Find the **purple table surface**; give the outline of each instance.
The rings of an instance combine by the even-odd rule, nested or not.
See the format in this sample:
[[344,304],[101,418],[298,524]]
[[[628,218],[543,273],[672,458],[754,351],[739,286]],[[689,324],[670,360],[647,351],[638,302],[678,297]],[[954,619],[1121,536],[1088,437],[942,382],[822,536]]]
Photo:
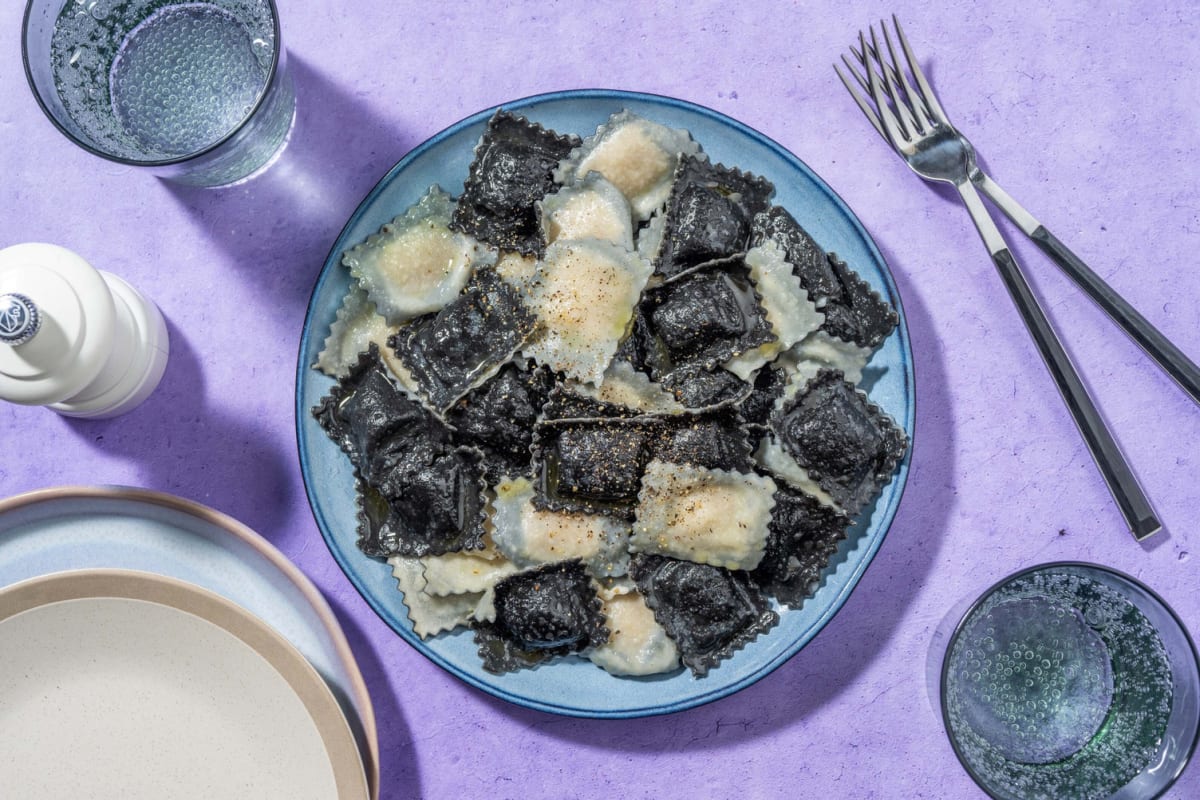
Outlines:
[[[1200,634],[1196,508],[1200,492],[1200,410],[1024,239],[1015,247],[1165,525],[1143,546],[1132,539],[965,214],[952,196],[922,183],[882,145],[837,81],[830,63],[882,9],[867,2],[767,3],[744,7],[702,0],[668,11],[650,4],[420,3],[360,0],[349,5],[296,0],[282,4],[284,39],[297,81],[298,119],[291,144],[275,168],[244,186],[190,191],[88,155],[65,140],[40,112],[21,73],[19,1],[0,10],[0,246],[33,240],[59,243],[143,289],[168,318],[173,353],[161,388],[136,412],[108,422],[70,421],[43,409],[0,404],[0,494],[64,484],[129,484],[173,492],[235,515],[274,542],[319,585],[341,618],[371,687],[380,724],[384,797],[711,797],[964,798],[982,796],[955,759],[926,691],[925,663],[933,631],[952,606],[1014,570],[1041,562],[1079,559],[1110,565],[1146,581]],[[911,329],[918,385],[917,432],[907,493],[882,549],[842,611],[805,649],[771,675],[734,696],[681,714],[631,721],[582,721],[525,710],[473,690],[433,665],[391,632],[356,593],[328,553],[309,510],[298,465],[292,411],[297,342],[313,281],[344,221],[387,168],[425,138],[482,107],[540,92],[583,87],[623,88],[677,96],[734,116],[791,149],[853,207],[892,266]],[[950,115],[975,143],[995,177],[1188,354],[1199,359],[1200,132],[1200,23],[1190,2],[972,4],[953,0],[935,17],[914,1],[894,4]],[[1200,767],[1192,766],[1167,796],[1200,797]]]

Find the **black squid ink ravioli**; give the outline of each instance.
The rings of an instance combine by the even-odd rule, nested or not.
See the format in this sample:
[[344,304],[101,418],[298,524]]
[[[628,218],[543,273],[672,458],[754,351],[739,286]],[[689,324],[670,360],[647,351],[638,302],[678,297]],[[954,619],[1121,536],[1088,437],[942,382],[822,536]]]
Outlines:
[[[690,134],[623,110],[583,139],[499,110],[488,122],[458,196],[435,187],[417,204],[346,254],[354,282],[316,365],[337,382],[312,413],[354,466],[359,508],[358,547],[391,566],[416,632],[424,638],[471,627],[485,670],[503,673],[581,656],[616,675],[646,675],[686,668],[700,678],[779,622],[779,609],[798,608],[810,597],[850,526],[892,476],[908,445],[904,432],[856,387],[864,364],[898,324],[898,314],[842,260],[821,248],[787,210],[774,204],[770,181],[710,160]],[[410,280],[422,295],[405,297]]]

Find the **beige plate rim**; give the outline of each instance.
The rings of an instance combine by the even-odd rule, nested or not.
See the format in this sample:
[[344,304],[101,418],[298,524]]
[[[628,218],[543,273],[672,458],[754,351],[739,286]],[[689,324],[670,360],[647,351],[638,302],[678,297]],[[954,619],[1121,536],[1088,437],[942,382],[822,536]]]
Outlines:
[[242,607],[206,589],[172,577],[132,570],[99,568],[58,572],[32,578],[0,589],[0,625],[28,611],[69,601],[104,599],[123,599],[141,601],[177,610],[210,623],[241,641],[269,664],[285,681],[301,702],[313,721],[329,758],[338,797],[342,800],[359,800],[368,796],[368,787],[361,755],[349,724],[328,685],[312,665],[287,639]]
[[345,634],[328,603],[308,577],[276,547],[250,528],[232,517],[200,503],[167,493],[137,487],[68,485],[29,491],[0,500],[0,515],[23,508],[66,500],[121,500],[157,506],[188,515],[222,530],[256,550],[284,575],[306,599],[321,621],[332,642],[338,658],[350,681],[356,708],[366,741],[367,752],[362,755],[371,800],[378,800],[380,787],[378,737],[373,707],[369,692]]

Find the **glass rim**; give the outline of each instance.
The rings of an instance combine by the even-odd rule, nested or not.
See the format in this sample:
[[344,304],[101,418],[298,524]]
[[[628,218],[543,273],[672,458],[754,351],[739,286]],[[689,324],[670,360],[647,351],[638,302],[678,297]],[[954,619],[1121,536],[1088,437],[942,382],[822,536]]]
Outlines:
[[[1006,800],[991,789],[967,761],[951,729],[945,694],[950,661],[949,655],[968,622],[986,599],[1008,583],[1032,573],[1061,568],[1078,568],[1110,574],[1144,592],[1167,613],[1182,635],[1198,674],[1200,674],[1200,652],[1182,620],[1172,607],[1156,592],[1137,578],[1111,567],[1084,561],[1055,561],[1030,566],[1004,576],[980,593],[963,613],[947,639],[939,676],[939,702],[944,732],[960,764],[975,784],[993,800]],[[1158,800],[1173,786],[1189,764],[1200,743],[1200,732],[1197,732],[1170,780],[1155,794],[1146,800]]]
[[278,10],[275,0],[265,0],[270,12],[275,45],[267,79],[262,90],[248,112],[229,132],[213,143],[195,152],[167,159],[145,160],[131,159],[103,151],[82,140],[64,126],[50,110],[35,82],[29,56],[29,26],[35,0],[27,0],[22,22],[21,48],[23,68],[30,88],[39,107],[56,128],[73,143],[91,154],[113,162],[129,166],[150,168],[176,166],[190,162],[216,151],[237,135],[258,112],[267,100],[278,78],[283,49]]

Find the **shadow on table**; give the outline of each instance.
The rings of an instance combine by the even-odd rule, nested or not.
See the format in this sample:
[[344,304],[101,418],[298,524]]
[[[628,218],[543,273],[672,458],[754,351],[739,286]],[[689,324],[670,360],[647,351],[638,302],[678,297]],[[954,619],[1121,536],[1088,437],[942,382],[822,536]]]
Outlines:
[[296,118],[289,143],[272,166],[243,184],[212,189],[162,182],[179,204],[208,228],[209,238],[237,264],[240,275],[259,283],[272,302],[265,307],[273,313],[299,313],[306,307],[315,279],[341,227],[366,194],[395,162],[416,143],[413,136],[395,130],[395,126],[299,57],[288,54],[297,94]]
[[335,597],[325,595],[346,636],[366,685],[370,687],[372,704],[377,725],[381,778],[380,800],[393,800],[404,797],[413,797],[419,795],[420,771],[412,744],[414,737],[398,701],[390,688],[389,673],[377,655],[373,645],[349,611],[344,608]]
[[294,500],[290,472],[296,466],[251,420],[236,417],[206,402],[204,366],[191,344],[168,319],[171,352],[161,384],[135,412],[107,420],[68,420],[67,427],[80,438],[92,440],[92,446],[139,463],[145,487],[166,491],[209,505],[238,519],[280,547],[290,528],[287,523]]
[[[570,719],[525,709],[494,698],[487,699],[496,710],[540,732],[588,746],[624,751],[683,752],[724,747],[804,724],[804,720],[838,698],[893,639],[909,606],[932,569],[949,517],[954,471],[954,422],[941,349],[927,308],[904,274],[896,274],[902,285],[905,310],[914,346],[915,371],[920,380],[915,443],[904,499],[879,553],[840,613],[801,651],[772,674],[732,696],[689,711],[626,722]],[[924,659],[912,665],[912,674],[894,679],[924,688]],[[853,729],[852,711],[847,709],[847,737]]]

